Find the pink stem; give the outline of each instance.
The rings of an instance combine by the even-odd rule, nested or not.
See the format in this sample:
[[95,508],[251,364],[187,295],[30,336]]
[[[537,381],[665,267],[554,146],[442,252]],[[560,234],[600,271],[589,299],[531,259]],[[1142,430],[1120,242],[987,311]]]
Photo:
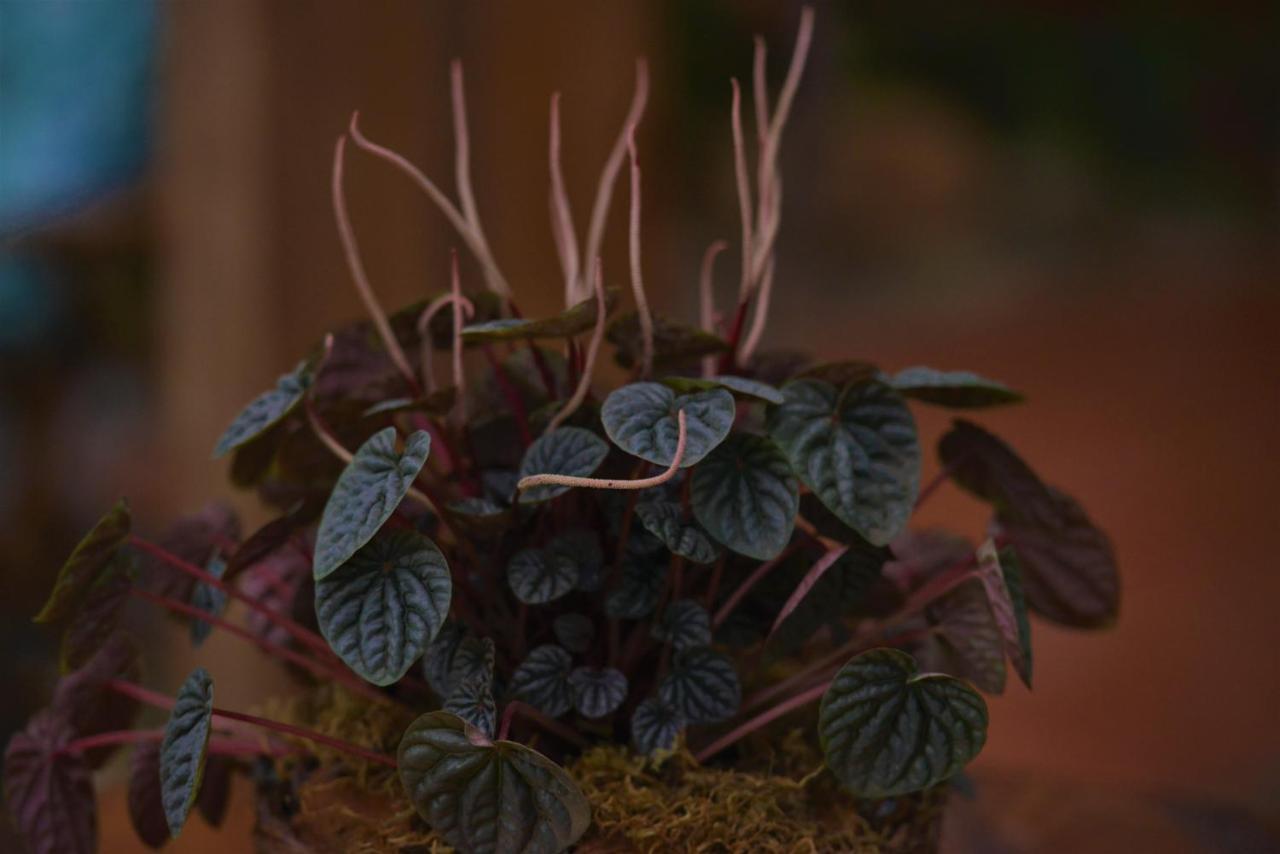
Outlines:
[[698,752],[695,757],[701,763],[755,731],[767,725],[782,716],[817,700],[825,693],[831,683],[825,682],[805,691],[781,703],[749,720]]
[[713,628],[719,628],[740,602],[755,585],[792,554],[799,545],[792,543],[774,558],[761,564],[740,584],[716,613],[712,622]]
[[[72,741],[57,751],[59,755],[86,751],[95,748],[123,744],[131,744],[162,741],[165,734],[163,728],[152,730],[127,730],[102,733]],[[270,747],[247,741],[239,741],[219,738],[210,740],[208,751],[211,755],[232,756],[253,756],[266,755],[278,758],[296,753],[293,749],[285,747]]]
[[500,390],[509,405],[516,420],[523,442],[526,447],[533,441],[530,429],[526,407],[518,392],[490,345],[484,345],[482,349],[494,372]]

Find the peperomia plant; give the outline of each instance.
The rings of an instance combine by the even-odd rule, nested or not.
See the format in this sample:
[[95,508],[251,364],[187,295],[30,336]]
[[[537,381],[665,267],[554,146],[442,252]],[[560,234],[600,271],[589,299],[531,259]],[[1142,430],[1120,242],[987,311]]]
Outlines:
[[[340,237],[370,320],[337,330],[233,421],[216,445],[237,486],[255,489],[275,518],[244,538],[227,512],[212,507],[155,541],[133,534],[126,504],[113,507],[72,552],[36,621],[63,627],[62,675],[51,704],[8,744],[4,785],[10,811],[33,852],[67,854],[95,849],[95,809],[89,776],[121,745],[133,745],[129,807],[141,839],[155,847],[181,831],[193,807],[217,822],[232,772],[256,759],[300,763],[311,757],[399,777],[408,800],[433,830],[461,852],[560,852],[588,830],[592,807],[561,764],[594,743],[621,742],[646,755],[687,748],[700,763],[731,763],[748,752],[747,736],[799,711],[838,781],[858,798],[886,798],[946,783],[983,748],[988,722],[983,693],[1001,693],[1008,665],[1029,687],[1032,668],[1029,613],[1076,628],[1107,625],[1117,616],[1118,582],[1110,544],[1075,501],[1042,481],[1005,443],[974,423],[958,420],[938,443],[942,474],[924,487],[913,403],[975,410],[1022,400],[1012,389],[974,374],[917,367],[890,373],[862,360],[828,363],[759,351],[774,279],[781,192],[777,153],[812,38],[812,12],[805,11],[784,86],[771,106],[759,43],[753,72],[757,160],[749,167],[736,80],[730,115],[741,224],[741,271],[732,311],[717,314],[711,280],[718,241],[702,263],[699,323],[673,321],[651,312],[641,273],[640,171],[633,134],[646,104],[646,66],[638,64],[634,101],[603,171],[581,248],[560,171],[558,97],[550,102],[551,227],[563,269],[566,310],[552,318],[523,318],[490,250],[471,190],[461,66],[452,67],[458,203],[401,156],[366,139],[354,119],[334,152],[333,195]],[[189,621],[196,644],[212,629],[232,633],[287,664],[303,682],[331,684],[367,706],[421,714],[405,730],[381,734],[396,751],[347,742],[315,729],[217,707],[212,676],[197,668],[172,697],[144,688],[122,615],[134,599]],[[485,289],[464,293],[455,259],[449,291],[388,316],[370,288],[345,209],[342,171],[346,140],[410,176],[443,211],[479,263]],[[994,519],[982,542],[908,526],[914,510],[948,480],[993,506]],[[629,160],[630,293],[636,308],[621,313],[622,291],[605,287],[599,253],[615,182]],[[601,389],[594,371],[606,340],[631,381]],[[131,728],[141,704],[172,710],[163,730]],[[436,354],[448,354],[448,384],[436,380]]]

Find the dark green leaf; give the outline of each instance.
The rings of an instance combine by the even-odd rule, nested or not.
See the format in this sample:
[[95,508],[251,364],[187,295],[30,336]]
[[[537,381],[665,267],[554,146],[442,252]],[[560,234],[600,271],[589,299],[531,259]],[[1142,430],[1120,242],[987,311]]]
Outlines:
[[485,497],[468,497],[448,504],[448,511],[453,517],[452,521],[465,535],[479,539],[495,538],[511,528],[514,514],[511,509]]
[[212,721],[213,695],[212,679],[204,668],[198,666],[187,678],[177,693],[165,730],[160,752],[160,767],[161,789],[165,815],[172,837],[179,835],[198,794],[204,769]]
[[519,600],[527,604],[543,604],[556,600],[572,591],[578,580],[579,574],[578,565],[571,559],[561,554],[553,554],[546,550],[529,548],[519,551],[511,559],[507,567],[507,579],[512,590]]
[[873,363],[859,360],[845,360],[845,361],[821,363],[808,366],[797,372],[794,378],[798,380],[805,379],[821,381],[839,387],[850,385],[860,385],[878,379],[882,374]]
[[93,854],[97,849],[96,804],[90,769],[78,754],[60,752],[76,735],[60,715],[45,711],[35,716],[24,729],[10,737],[4,756],[4,789],[6,806],[16,828],[30,854]]
[[381,531],[336,571],[316,582],[315,609],[320,630],[332,649],[357,674],[376,685],[390,685],[399,680],[426,649],[443,624],[451,603],[452,585],[448,564],[438,548],[427,537],[410,530]]
[[460,646],[467,636],[467,630],[462,624],[453,620],[446,620],[435,638],[428,646],[423,656],[423,675],[431,689],[440,698],[448,696],[451,686],[451,675],[455,656]]
[[142,742],[135,747],[130,762],[127,801],[129,815],[134,831],[142,842],[150,848],[159,849],[171,838],[162,800],[159,767],[160,745],[156,742]]
[[911,656],[893,649],[875,649],[855,657],[839,671],[822,699],[819,715],[819,736],[828,766],[847,789],[861,798],[884,798],[922,790],[952,777],[979,753],[986,739],[987,711],[983,698],[963,682],[942,674],[921,674]]
[[[197,582],[192,591],[190,605],[215,617],[221,617],[226,608],[228,599],[227,593],[203,582]],[[211,632],[213,627],[210,623],[197,619],[192,619],[190,626],[191,643],[195,646],[201,645]],[[220,580],[224,577],[227,567],[226,561],[216,556],[209,560],[205,567],[206,571]]]
[[563,715],[573,706],[573,691],[569,681],[569,676],[572,669],[572,656],[564,649],[554,644],[547,644],[533,648],[514,672],[509,686],[512,696],[528,702],[540,711],[552,717]]
[[[552,317],[543,319],[527,319],[505,318],[469,325],[462,329],[463,341],[473,343],[542,338],[567,338],[587,332],[594,328],[598,313],[597,298],[592,296]],[[611,313],[616,306],[620,295],[620,289],[615,287],[606,289],[605,300],[606,314]]]
[[399,772],[410,801],[424,821],[462,854],[556,854],[571,847],[588,828],[591,810],[585,797],[564,770],[530,748],[509,741],[490,742],[452,714],[434,711],[415,720],[404,734],[398,753]]
[[768,430],[783,449],[803,482],[811,488],[834,514],[874,545],[886,545],[903,529],[912,511],[919,487],[920,455],[914,418],[899,394],[877,382],[839,387],[820,380],[806,379],[792,382],[783,388],[788,402],[771,410]]
[[1005,442],[971,422],[956,419],[951,430],[940,439],[938,447],[939,458],[951,477],[958,485],[991,504],[998,510],[1051,530],[1058,524],[1058,513],[1053,493],[1030,468]]
[[[608,455],[608,445],[596,435],[588,430],[576,427],[562,427],[542,435],[530,445],[521,463],[519,472],[521,477],[549,473],[585,477],[593,475]],[[547,501],[569,490],[568,486],[546,485],[532,488],[521,493],[519,502],[528,503]]]
[[396,429],[389,427],[377,433],[362,445],[339,477],[323,513],[314,551],[314,575],[317,581],[335,571],[372,538],[401,502],[424,465],[430,451],[430,434],[424,431],[415,432],[406,440],[403,454],[396,451]]
[[667,377],[660,380],[663,384],[681,393],[687,393],[719,388],[724,388],[735,394],[753,398],[774,404],[782,404],[785,399],[778,389],[762,381],[734,375],[720,375],[706,378],[696,377]]
[[791,537],[799,504],[799,485],[783,452],[769,438],[735,432],[695,469],[691,489],[692,510],[699,523],[717,540],[735,552],[761,560],[772,559],[785,548]]
[[659,538],[671,552],[699,564],[712,563],[718,556],[717,548],[695,522],[685,522],[681,505],[676,502],[657,500],[639,503],[635,509],[636,516],[648,531]]
[[130,534],[131,518],[128,505],[122,500],[103,516],[80,542],[60,570],[48,599],[34,619],[39,623],[57,622],[73,615],[84,599],[93,581],[111,561]]
[[591,530],[583,528],[572,528],[554,537],[547,543],[546,550],[550,555],[565,558],[573,562],[577,568],[576,589],[591,592],[598,591],[604,580],[604,557],[599,535]]
[[559,643],[571,652],[583,653],[590,649],[594,639],[595,629],[593,621],[585,615],[576,613],[568,613],[557,616],[553,622],[553,631]]
[[652,613],[659,600],[667,571],[667,562],[663,560],[656,561],[646,556],[627,555],[623,558],[621,584],[606,596],[605,610],[608,616],[617,619],[641,619]]
[[406,412],[417,412],[439,416],[444,416],[452,410],[457,398],[457,389],[451,386],[438,390],[425,397],[414,398],[410,397],[390,398],[366,407],[362,413],[365,417]]
[[80,667],[90,660],[117,630],[120,614],[129,598],[136,574],[132,557],[121,550],[99,572],[86,591],[75,618],[68,621],[62,637],[59,655],[59,671],[66,674]]
[[218,458],[258,436],[291,412],[303,398],[310,386],[312,379],[309,365],[305,361],[298,364],[292,372],[280,376],[274,388],[260,395],[247,405],[236,417],[219,439],[213,453],[214,458]]
[[703,647],[710,644],[712,636],[710,615],[702,605],[691,599],[684,599],[673,602],[664,609],[659,620],[654,623],[652,631],[656,639],[670,644],[677,652],[696,647]]
[[672,750],[685,723],[678,711],[658,697],[650,697],[637,705],[631,720],[631,730],[632,742],[638,752],[644,755],[649,755],[659,750]]
[[687,723],[695,725],[713,724],[727,719],[736,713],[741,703],[741,686],[732,662],[729,658],[707,647],[686,649],[675,656],[672,672],[662,682],[658,690],[661,700],[676,710]]
[[[664,371],[695,363],[702,357],[727,351],[729,344],[719,337],[696,327],[672,321],[655,315],[653,319],[653,365],[655,370]],[[635,368],[641,361],[643,348],[639,318],[635,311],[620,314],[607,328],[605,338],[617,348],[615,359],[625,368]]]
[[927,612],[938,633],[932,655],[925,666],[967,679],[984,692],[997,695],[1003,692],[1006,680],[1005,649],[1001,632],[982,584],[975,580],[961,585],[931,605]]
[[[985,592],[994,622],[999,631],[1004,652],[1023,682],[1029,689],[1031,672],[1029,622],[1021,586],[1021,581],[1013,550],[1007,549],[1011,564],[1006,569],[1002,556],[997,551],[993,541],[987,540],[976,552],[978,577]],[[1014,585],[1017,589],[1016,601],[1007,579],[1010,575],[1014,576]]]
[[496,704],[493,694],[493,676],[473,675],[456,683],[443,705],[444,711],[454,714],[488,737],[492,737],[495,729],[496,721]]
[[887,379],[887,383],[906,397],[941,406],[955,409],[982,408],[1023,401],[1023,396],[1001,383],[987,379],[969,371],[942,371],[922,366],[905,368]]
[[585,717],[594,719],[603,717],[615,711],[625,700],[628,687],[627,679],[622,672],[614,668],[577,667],[568,675],[568,682],[573,694],[573,704],[575,709]]
[[1080,505],[1068,495],[1049,486],[1053,506],[1052,523],[1046,524],[1003,513],[997,515],[994,533],[1007,539],[1018,557],[1027,604],[1032,610],[1057,623],[1080,628],[1096,628],[1111,625],[1118,615],[1120,588],[1114,553],[1108,537],[1094,525]]
[[677,412],[684,411],[686,418],[687,440],[681,468],[692,467],[724,440],[734,423],[736,410],[732,395],[720,388],[678,396],[668,387],[659,383],[641,382],[620,387],[607,396],[601,411],[601,419],[609,438],[627,453],[664,467],[673,461],[678,444],[679,430]]
[[458,644],[452,659],[449,678],[451,694],[463,681],[474,679],[487,680],[491,682],[494,678],[496,653],[494,641],[490,638],[484,638],[468,635]]
[[[139,705],[137,701],[108,688],[107,683],[112,680],[136,682],[140,675],[139,656],[136,644],[126,635],[118,633],[108,637],[79,669],[62,677],[55,686],[50,707],[67,720],[76,734],[81,737],[130,728],[138,715]],[[85,758],[92,769],[100,768],[115,754],[116,746],[105,746],[86,751]]]

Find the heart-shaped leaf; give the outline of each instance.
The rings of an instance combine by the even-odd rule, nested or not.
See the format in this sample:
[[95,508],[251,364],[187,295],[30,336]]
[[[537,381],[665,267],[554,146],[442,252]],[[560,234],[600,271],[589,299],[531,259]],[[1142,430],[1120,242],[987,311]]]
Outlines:
[[336,571],[316,582],[315,612],[322,635],[343,661],[364,679],[377,685],[390,685],[399,680],[426,649],[443,624],[451,602],[452,584],[448,565],[442,553],[428,538],[411,530],[381,531]]
[[623,558],[621,584],[606,596],[605,609],[608,616],[615,619],[642,619],[654,611],[660,598],[667,571],[667,564],[665,560],[656,561],[649,557],[630,554]]
[[1000,512],[1021,518],[1050,530],[1054,529],[1058,523],[1056,503],[1052,491],[1004,441],[971,422],[956,419],[950,431],[939,440],[938,449],[939,458],[953,480],[963,488],[992,505]]
[[556,854],[569,848],[585,833],[590,821],[590,807],[585,797],[564,770],[534,750],[509,741],[490,742],[450,713],[432,712],[415,719],[403,736],[398,753],[399,774],[412,804],[426,823],[462,854],[502,854],[515,851],[524,854]]
[[708,646],[711,642],[712,636],[710,615],[702,605],[691,599],[682,599],[671,603],[663,611],[659,620],[654,623],[652,630],[653,635],[656,639],[670,644],[677,651]]
[[89,767],[80,756],[63,750],[75,737],[75,733],[62,717],[49,710],[34,716],[25,729],[10,737],[4,756],[4,794],[9,813],[30,854],[94,854],[97,848],[97,828],[95,796]]
[[678,412],[685,412],[687,437],[681,469],[695,465],[726,438],[735,420],[736,408],[731,394],[721,388],[679,396],[667,386],[652,382],[630,383],[617,389],[606,398],[601,411],[601,419],[609,438],[627,453],[658,465],[669,466],[675,457],[679,437]]
[[931,605],[927,611],[937,633],[926,660],[926,666],[968,680],[981,690],[990,694],[1002,694],[1006,681],[1005,650],[1003,638],[983,585],[975,580],[961,585]]
[[494,641],[490,638],[483,638],[467,635],[458,645],[453,655],[449,677],[451,687],[450,694],[464,681],[474,679],[492,681],[494,677],[496,653]]
[[415,432],[407,439],[402,453],[396,452],[396,429],[389,427],[375,434],[358,449],[352,461],[339,476],[322,516],[314,550],[314,577],[318,581],[336,570],[369,541],[395,510],[422,469],[430,450],[430,434],[425,431]]
[[943,371],[923,366],[916,366],[903,369],[885,381],[905,397],[936,405],[956,409],[981,408],[1023,401],[1023,395],[998,382],[968,371]]
[[[608,455],[608,445],[591,431],[576,427],[560,427],[549,433],[545,433],[532,443],[526,452],[520,466],[520,477],[549,473],[585,477],[593,475]],[[521,503],[535,503],[549,500],[568,491],[569,487],[557,485],[542,485],[523,491],[519,499]]]
[[1012,548],[1007,549],[1005,554],[998,553],[992,540],[987,540],[976,551],[978,577],[984,589],[995,624],[999,630],[1005,654],[1026,686],[1030,689],[1031,657],[1030,626],[1018,566]]
[[564,596],[573,590],[579,579],[578,565],[564,554],[554,554],[546,550],[529,548],[517,552],[507,565],[507,580],[518,600],[527,604],[545,604]]
[[985,703],[979,694],[959,680],[940,674],[921,674],[911,656],[893,649],[875,649],[856,656],[839,671],[822,698],[819,714],[819,735],[827,764],[844,786],[860,798],[885,798],[921,790],[952,777],[979,753],[985,742],[988,717]]
[[178,837],[198,794],[205,765],[212,720],[213,702],[213,682],[207,671],[198,666],[187,678],[178,692],[166,726],[160,750],[160,778],[164,812],[172,837]]
[[590,649],[594,640],[595,632],[594,624],[590,617],[578,613],[568,613],[557,616],[553,622],[553,631],[559,644],[571,652],[583,653]]
[[[136,644],[126,635],[118,633],[109,637],[79,669],[61,678],[54,688],[51,707],[69,723],[76,735],[81,737],[131,728],[138,714],[138,701],[106,687],[111,680],[136,681],[140,676],[139,656]],[[85,759],[92,770],[102,767],[115,752],[115,746],[104,746],[85,751]]]
[[1017,556],[1028,606],[1046,618],[1064,625],[1082,628],[1095,628],[1111,625],[1118,616],[1120,588],[1114,553],[1108,537],[1094,525],[1080,505],[1068,495],[1049,486],[1053,503],[1052,524],[1031,521],[1011,513],[998,513],[993,528],[994,533],[1007,539]]
[[474,675],[457,682],[443,704],[444,711],[454,714],[481,732],[487,737],[492,737],[495,729],[496,721],[496,704],[493,694],[492,676]]
[[197,808],[208,824],[213,827],[218,827],[225,818],[229,802],[234,764],[233,760],[226,756],[210,755],[206,761],[203,783],[197,799]]
[[661,700],[676,710],[687,723],[697,725],[717,723],[735,715],[741,703],[741,686],[732,662],[728,657],[707,647],[686,649],[676,655],[671,673],[662,682],[658,690]]
[[[276,612],[291,613],[298,607],[314,616],[314,587],[311,564],[305,555],[295,549],[283,549],[260,561],[239,577],[238,586],[241,592]],[[288,645],[293,638],[289,631],[258,611],[250,610],[245,615],[246,627],[258,637],[279,645]],[[302,599],[309,600],[304,607]]]
[[513,673],[509,687],[512,696],[528,702],[540,711],[552,717],[563,715],[573,706],[574,694],[569,678],[573,666],[571,654],[559,645],[548,644],[533,648]]
[[[653,366],[656,371],[670,370],[695,363],[702,357],[726,351],[730,345],[720,337],[694,326],[672,321],[655,314],[652,318]],[[606,339],[617,348],[615,355],[617,362],[625,368],[634,368],[642,361],[643,341],[638,313],[631,311],[620,314],[606,329]]]
[[[594,295],[550,318],[534,319],[503,318],[466,326],[462,330],[463,341],[473,343],[543,338],[568,338],[590,331],[596,323],[598,312],[597,300]],[[611,313],[617,305],[621,291],[615,287],[606,289],[605,300],[605,314]]]
[[735,432],[695,469],[691,487],[692,509],[697,520],[716,540],[737,553],[761,560],[772,559],[785,548],[791,537],[799,504],[799,485],[784,454],[773,441],[765,437]]
[[59,655],[59,671],[66,674],[84,665],[105,645],[118,628],[120,614],[133,588],[136,572],[132,557],[121,550],[99,572],[86,591],[75,618],[69,621],[63,634]]
[[577,667],[568,675],[568,682],[572,691],[574,708],[585,717],[593,719],[603,717],[615,711],[625,700],[629,684],[624,674],[615,668]]
[[838,518],[874,545],[886,545],[904,528],[913,508],[919,487],[920,455],[915,423],[908,406],[895,391],[875,382],[837,386],[819,380],[806,379],[790,382],[783,390],[788,402],[771,410],[767,429],[783,449],[800,477]]
[[676,502],[659,500],[642,502],[635,507],[636,516],[648,531],[659,538],[670,551],[695,563],[704,564],[714,562],[718,554],[715,546],[697,524],[685,521],[681,505]]
[[780,390],[762,381],[734,375],[721,375],[705,378],[683,377],[665,377],[660,382],[681,393],[687,393],[717,388],[724,388],[737,395],[753,398],[774,404],[780,404],[786,401]]
[[219,439],[213,453],[214,458],[220,457],[260,435],[291,412],[303,398],[311,384],[312,379],[309,364],[302,361],[292,372],[280,376],[274,388],[262,394],[249,403],[236,417]]
[[130,510],[123,500],[106,513],[83,538],[60,569],[49,598],[34,619],[38,623],[58,622],[73,615],[80,606],[96,578],[113,559],[121,546],[129,537],[131,526]]
[[631,720],[631,732],[632,742],[638,752],[644,755],[650,755],[656,751],[673,749],[685,722],[677,710],[658,697],[650,697],[637,705]]
[[[204,582],[197,582],[192,592],[190,604],[204,612],[216,617],[221,617],[226,608],[228,599],[227,593]],[[200,646],[211,632],[213,627],[210,623],[193,618],[190,625],[190,635],[193,646]],[[226,561],[215,555],[206,565],[205,570],[219,580],[224,577],[227,567]]]
[[156,742],[142,742],[135,747],[130,762],[127,801],[130,822],[139,839],[150,848],[159,849],[171,838],[162,800],[159,766],[160,745]]
[[451,675],[455,656],[460,646],[467,637],[467,630],[463,624],[447,619],[432,642],[428,646],[423,655],[423,675],[432,691],[440,698],[448,696],[451,686]]

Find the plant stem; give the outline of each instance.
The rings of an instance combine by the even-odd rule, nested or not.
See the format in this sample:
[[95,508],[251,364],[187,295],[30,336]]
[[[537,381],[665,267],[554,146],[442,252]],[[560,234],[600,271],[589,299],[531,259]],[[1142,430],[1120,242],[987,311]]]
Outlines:
[[[163,729],[151,730],[126,730],[107,732],[74,740],[57,751],[58,755],[85,751],[100,747],[123,744],[132,744],[163,741],[165,733]],[[252,756],[267,755],[278,758],[295,753],[292,749],[280,747],[269,747],[254,742],[211,738],[208,750],[209,754],[227,756]]]
[[729,597],[724,604],[715,614],[712,622],[713,628],[718,628],[728,617],[744,597],[756,584],[790,556],[799,547],[798,543],[792,542],[782,552],[772,559],[763,563],[750,574]]
[[919,493],[913,509],[918,510],[932,494],[948,481],[953,471],[954,466],[946,466],[933,478],[923,487]]
[[528,414],[524,403],[506,371],[499,361],[491,346],[486,344],[482,349],[493,370],[500,390],[510,407],[515,418],[525,447],[531,444],[533,440],[528,419]]
[[826,692],[831,682],[823,682],[771,708],[749,720],[698,752],[695,756],[698,762],[704,763],[711,757],[755,731],[763,727],[782,716],[817,700]]

